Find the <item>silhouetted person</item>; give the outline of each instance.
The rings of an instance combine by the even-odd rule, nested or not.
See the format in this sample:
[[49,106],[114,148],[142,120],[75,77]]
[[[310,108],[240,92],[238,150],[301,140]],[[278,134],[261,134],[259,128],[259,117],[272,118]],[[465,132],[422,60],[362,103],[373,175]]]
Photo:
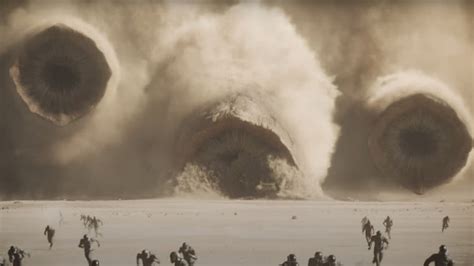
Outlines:
[[364,225],[362,229],[362,233],[365,234],[365,237],[368,244],[370,240],[371,239],[374,232],[374,228],[370,221],[370,220],[367,219],[367,221]]
[[449,226],[450,219],[449,216],[445,216],[442,221],[442,231],[443,233],[445,229],[446,230]]
[[139,265],[139,262],[141,259],[143,266],[151,266],[156,262],[158,265],[160,262],[156,255],[152,254],[150,251],[146,250],[142,250],[141,252],[137,254],[136,259],[137,266]]
[[361,223],[362,229],[365,225],[369,220],[367,217],[368,216],[364,216],[361,220]]
[[384,237],[382,235],[380,231],[377,231],[376,235],[372,236],[370,241],[369,244],[369,251],[371,248],[373,242],[374,244],[374,256],[373,261],[376,265],[377,266],[381,265],[381,264],[383,257],[383,251],[385,247],[384,244],[388,245],[389,244],[388,240]]
[[10,247],[7,253],[8,255],[9,261],[12,262],[13,260],[13,255],[15,252],[15,248],[14,246],[10,246]]
[[446,246],[445,245],[441,245],[439,248],[439,252],[431,255],[430,257],[426,259],[423,265],[425,266],[429,266],[432,262],[436,263],[433,265],[438,266],[453,266],[454,264],[452,260],[448,257],[448,251]]
[[90,224],[93,229],[94,229],[95,235],[97,237],[102,235],[99,233],[99,229],[103,224],[103,222],[99,219],[94,216],[90,221]]
[[63,212],[59,211],[59,218],[60,216],[59,221],[59,227],[61,227],[64,222],[64,218],[62,213]]
[[8,252],[9,259],[10,263],[12,263],[13,266],[20,266],[22,265],[22,261],[25,257],[25,255],[29,255],[26,252],[17,247],[11,246]]
[[86,224],[88,231],[88,233],[90,233],[93,226],[92,225],[92,217],[89,215],[87,215],[86,220]]
[[87,217],[87,216],[83,214],[81,214],[80,219],[83,223],[84,228],[87,228],[87,222],[88,224]]
[[44,231],[44,235],[48,236],[47,237],[47,240],[49,244],[49,248],[51,249],[53,245],[53,240],[55,233],[55,232],[54,228],[53,228],[48,225],[47,226]]
[[319,252],[315,252],[314,257],[310,258],[308,261],[308,266],[322,266],[324,261],[323,262],[323,258],[322,253],[318,251]]
[[96,242],[98,246],[99,247],[100,247],[100,243],[96,240],[88,237],[86,233],[80,241],[78,247],[84,249],[84,254],[86,259],[88,263],[88,265],[92,265],[91,252],[93,251],[92,247],[92,243]]
[[321,265],[323,266],[336,266],[336,257],[333,255],[329,255],[326,260],[326,262]]
[[182,258],[179,256],[177,255],[179,254],[174,251],[170,253],[170,262],[174,264],[174,266],[189,266],[187,262]]
[[180,253],[184,259],[190,265],[188,266],[193,266],[195,263],[197,259],[197,256],[195,250],[189,245],[188,245],[185,241],[179,249],[178,253]]
[[299,266],[299,265],[296,259],[296,255],[294,254],[290,254],[287,256],[287,260],[280,265],[283,266]]
[[384,221],[383,220],[383,224],[385,227],[385,231],[387,234],[390,240],[391,238],[391,229],[393,225],[393,221],[388,215]]

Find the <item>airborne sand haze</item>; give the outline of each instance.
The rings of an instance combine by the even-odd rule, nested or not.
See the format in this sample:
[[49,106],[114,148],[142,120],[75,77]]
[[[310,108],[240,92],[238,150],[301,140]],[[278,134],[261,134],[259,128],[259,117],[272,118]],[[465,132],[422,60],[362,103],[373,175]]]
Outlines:
[[[137,3],[88,2],[70,1],[60,2],[31,1],[16,5],[2,5],[2,13],[8,16],[2,20],[1,33],[9,39],[2,48],[2,69],[11,67],[13,57],[9,48],[37,25],[50,21],[69,23],[82,21],[92,30],[81,32],[96,40],[105,40],[111,47],[100,47],[106,56],[112,52],[112,77],[117,77],[111,85],[117,89],[108,91],[94,111],[67,127],[59,129],[37,118],[15,102],[17,95],[11,95],[13,85],[9,77],[1,78],[2,95],[13,98],[10,103],[2,105],[4,145],[3,177],[9,185],[8,193],[21,192],[29,197],[80,196],[74,190],[101,196],[153,196],[166,194],[164,184],[178,174],[173,168],[177,132],[182,121],[192,113],[234,93],[251,89],[257,91],[254,95],[264,101],[265,110],[275,118],[294,143],[291,153],[297,163],[300,174],[285,166],[276,167],[279,176],[298,175],[307,191],[300,193],[304,197],[319,197],[335,188],[347,185],[373,191],[392,189],[384,183],[378,184],[381,175],[368,154],[367,141],[374,114],[364,114],[367,91],[379,77],[412,68],[445,84],[450,94],[461,96],[465,102],[456,102],[451,108],[472,113],[472,80],[469,76],[473,66],[464,54],[472,53],[472,39],[469,34],[472,3],[461,1],[447,3],[380,3],[369,1],[360,4],[319,2],[215,4]],[[363,192],[348,189],[349,197],[374,197]],[[459,179],[468,182],[472,167],[462,172]],[[439,63],[447,60],[456,60],[455,68]],[[142,182],[155,189],[143,191]],[[446,18],[443,23],[434,20],[443,14]],[[43,181],[54,184],[54,188],[42,186]],[[30,192],[27,184],[34,184],[35,190]],[[41,137],[32,137],[31,132],[36,132]],[[338,135],[339,124],[344,130]],[[79,23],[71,28],[82,28]],[[361,120],[352,118],[361,114]]]

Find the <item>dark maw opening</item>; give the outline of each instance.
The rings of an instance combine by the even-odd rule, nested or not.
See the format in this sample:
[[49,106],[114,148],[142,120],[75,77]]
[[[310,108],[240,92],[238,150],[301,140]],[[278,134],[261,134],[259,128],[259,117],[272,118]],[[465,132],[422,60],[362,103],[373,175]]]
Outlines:
[[233,198],[275,197],[279,190],[280,183],[269,163],[273,159],[287,160],[288,164],[296,167],[293,157],[276,133],[267,128],[244,121],[236,117],[230,116],[220,121],[216,122],[205,120],[206,125],[195,130],[187,131],[192,132],[191,136],[183,136],[178,149],[181,153],[177,156],[182,160],[181,167],[188,163],[199,165],[208,172],[208,176],[223,195]]
[[42,77],[44,81],[48,84],[49,89],[55,92],[60,93],[65,93],[69,92],[79,86],[81,79],[80,73],[78,68],[72,64],[64,62],[61,62],[61,58],[60,60],[48,62],[45,66],[42,72]]
[[466,164],[468,156],[472,148],[472,139],[464,122],[460,120],[455,110],[441,100],[428,95],[416,94],[399,100],[393,103],[379,115],[369,138],[369,151],[376,166],[385,177],[394,182],[402,185],[416,193],[422,194],[427,189],[441,185],[452,179]]
[[103,53],[97,46],[94,40],[75,30],[60,24],[50,27],[25,40],[16,63],[10,72],[20,95],[31,111],[58,125],[65,125],[89,113],[101,100],[105,93],[109,79],[112,75],[111,70]]
[[[194,161],[199,165],[205,166],[212,174],[213,181],[216,183],[223,194],[232,198],[254,197],[267,196],[278,193],[278,181],[274,179],[274,176],[268,162],[269,156],[276,158],[282,157],[281,152],[272,147],[257,137],[245,131],[238,130],[224,132],[214,137],[201,146],[194,156]],[[272,187],[274,189],[262,189],[263,185],[265,188]],[[271,186],[264,186],[268,184],[274,184]]]
[[429,129],[421,128],[408,128],[401,131],[399,135],[399,144],[402,151],[407,156],[415,156],[419,157],[428,156],[436,152],[437,148],[437,143],[438,141]]

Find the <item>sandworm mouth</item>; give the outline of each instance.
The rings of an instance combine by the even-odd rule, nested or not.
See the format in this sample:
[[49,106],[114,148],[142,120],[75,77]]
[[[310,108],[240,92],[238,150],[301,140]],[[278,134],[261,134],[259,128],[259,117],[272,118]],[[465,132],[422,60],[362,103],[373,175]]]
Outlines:
[[[199,166],[206,171],[209,179],[221,193],[231,198],[256,197],[266,197],[278,194],[280,181],[276,176],[269,161],[281,159],[296,167],[295,161],[288,147],[282,139],[277,130],[272,130],[273,121],[261,108],[257,108],[251,99],[239,97],[230,101],[224,101],[192,116],[192,121],[187,124],[177,144],[177,148],[180,168],[189,163]],[[248,111],[263,119],[258,121],[267,121],[267,124],[258,124],[245,118]],[[223,112],[224,109],[232,112]]]
[[23,42],[16,61],[10,69],[10,74],[16,86],[17,92],[31,111],[52,122],[57,125],[66,125],[90,112],[101,100],[106,92],[107,84],[112,74],[111,69],[104,54],[98,47],[93,39],[63,24],[55,24],[29,37]]
[[452,179],[466,164],[468,156],[472,148],[472,138],[465,124],[458,116],[454,109],[438,98],[425,94],[414,94],[397,100],[387,107],[378,117],[369,138],[369,151],[376,166],[384,175],[416,193],[421,194],[426,190],[443,184]]

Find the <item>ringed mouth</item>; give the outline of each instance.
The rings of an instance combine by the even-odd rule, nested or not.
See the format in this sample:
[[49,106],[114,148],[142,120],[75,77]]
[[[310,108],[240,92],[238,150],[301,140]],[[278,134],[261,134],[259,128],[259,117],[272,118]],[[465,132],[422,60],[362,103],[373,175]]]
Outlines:
[[[276,197],[279,191],[282,180],[275,174],[270,161],[275,160],[284,160],[297,169],[297,167],[289,148],[285,144],[278,130],[272,130],[271,126],[255,123],[245,118],[248,111],[253,112],[256,116],[264,119],[258,121],[274,121],[261,108],[257,108],[252,99],[240,96],[231,100],[224,101],[210,107],[187,120],[186,126],[181,130],[182,134],[177,143],[177,150],[181,152],[176,156],[181,159],[177,166],[181,168],[187,164],[199,165],[206,173],[208,181],[222,194],[230,198]],[[225,115],[221,113],[223,105],[231,108],[225,110],[233,110]]]
[[77,31],[62,24],[57,24],[47,28],[42,31],[31,36],[25,40],[15,63],[10,69],[10,74],[16,86],[17,92],[26,104],[30,111],[58,125],[66,125],[90,112],[101,100],[105,93],[108,82],[112,74],[111,69],[103,53],[98,47],[93,39]]
[[472,148],[472,139],[465,124],[451,107],[439,99],[425,94],[414,94],[401,99],[388,106],[379,116],[369,137],[369,151],[378,169],[387,177],[391,178],[416,193],[421,194],[426,190],[448,182],[465,166],[469,154]]

